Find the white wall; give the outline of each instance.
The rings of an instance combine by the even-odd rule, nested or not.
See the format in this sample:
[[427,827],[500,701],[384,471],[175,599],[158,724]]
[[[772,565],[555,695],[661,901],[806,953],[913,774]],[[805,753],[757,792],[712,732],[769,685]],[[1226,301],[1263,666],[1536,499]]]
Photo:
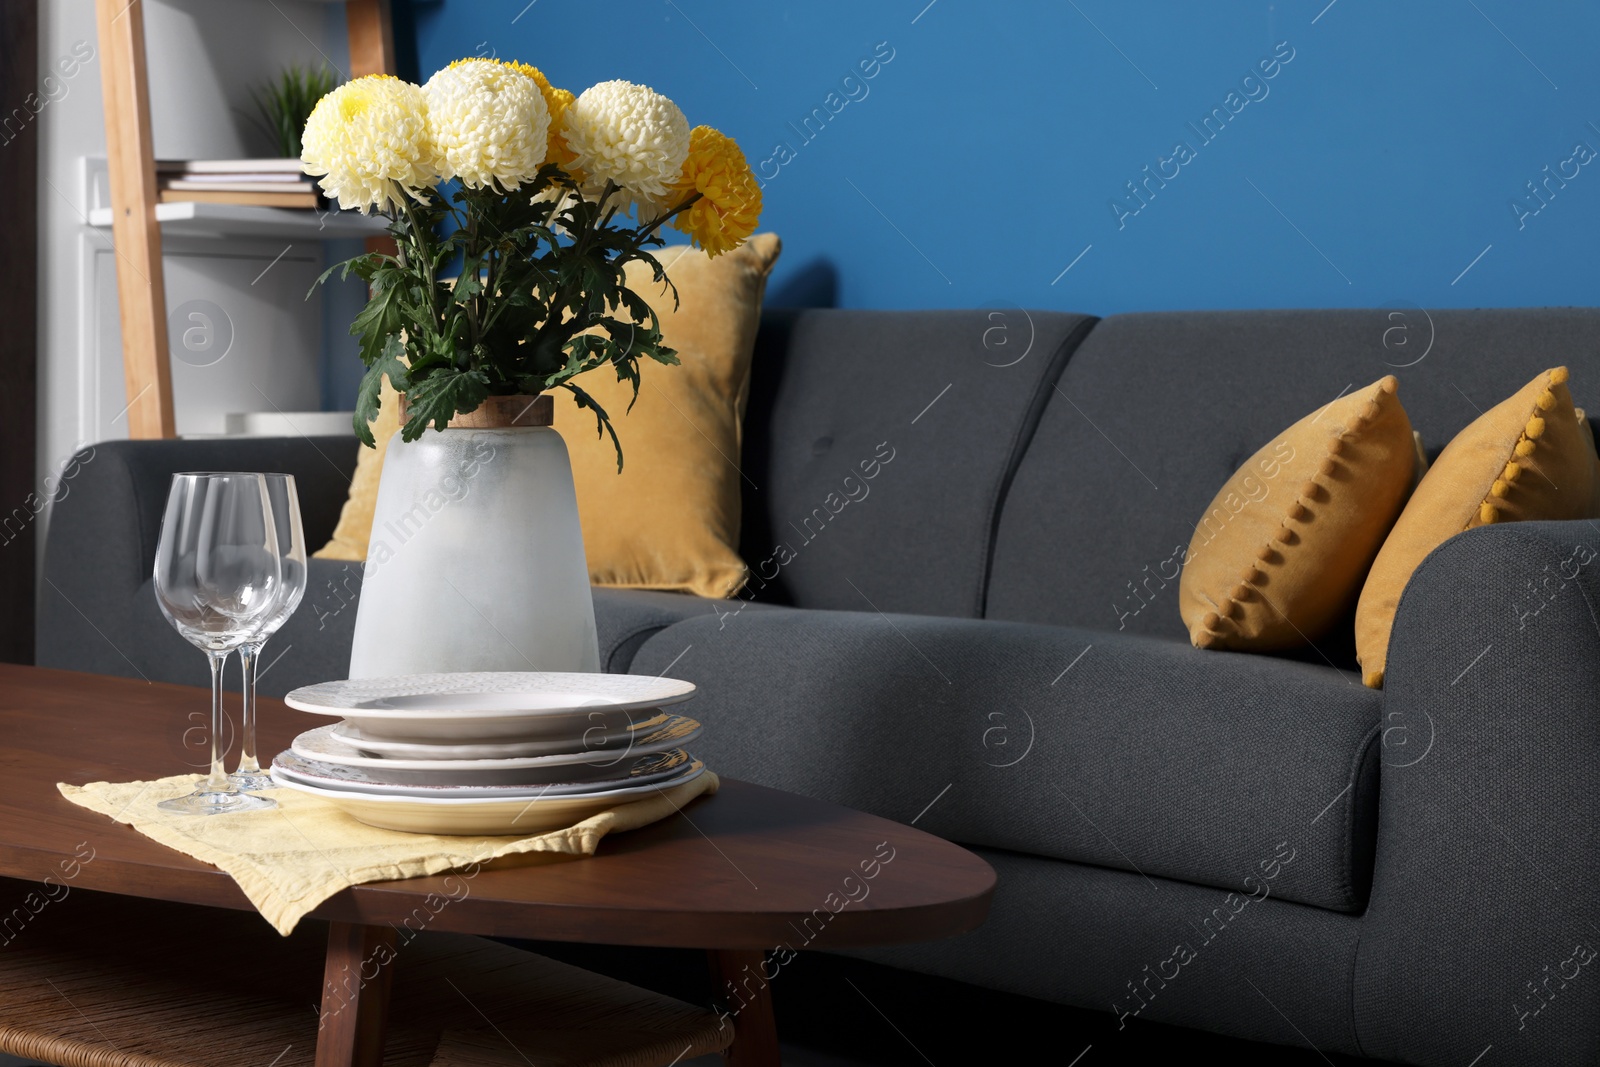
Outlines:
[[[109,231],[86,225],[87,212],[103,199],[104,128],[93,0],[49,0],[41,10],[40,71],[56,73],[39,95],[49,101],[40,110],[40,357],[38,469],[41,484],[81,445],[127,436],[115,284],[118,261]],[[178,433],[217,433],[227,411],[316,410],[322,406],[323,300],[303,299],[325,256],[321,242],[224,238],[167,239],[163,248]],[[287,0],[144,0],[155,150],[158,158],[220,158],[271,154],[270,144],[255,122],[251,91],[287,63],[347,65],[343,5]],[[73,76],[62,77],[63,58]]]

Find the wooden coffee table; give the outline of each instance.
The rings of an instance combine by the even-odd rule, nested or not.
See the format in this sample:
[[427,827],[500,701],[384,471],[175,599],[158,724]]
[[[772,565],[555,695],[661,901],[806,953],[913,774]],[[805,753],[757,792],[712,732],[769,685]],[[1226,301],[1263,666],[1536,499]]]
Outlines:
[[[357,886],[328,900],[310,918],[327,922],[325,940],[312,946],[321,972],[320,1007],[282,1017],[250,1007],[291,986],[304,968],[306,933],[279,940],[258,916],[229,916],[252,907],[229,876],[63,799],[55,783],[154,778],[183,771],[181,735],[209,712],[209,693],[202,689],[0,664],[0,877],[44,885],[0,884],[0,1052],[68,1051],[74,1064],[250,1063],[236,1042],[252,1040],[251,1055],[281,1067],[390,1064],[501,1063],[485,1024],[515,1044],[463,984],[492,971],[497,991],[524,989],[552,1019],[622,1018],[629,1005],[657,1016],[660,1035],[691,1035],[685,1052],[721,1047],[734,1065],[778,1063],[769,987],[789,949],[832,949],[936,939],[971,930],[984,920],[996,879],[989,865],[956,845],[889,820],[726,778],[718,795],[697,800],[672,819],[606,839],[593,858],[537,857],[475,874],[466,893],[449,875]],[[490,942],[441,933],[709,950],[720,1010],[714,1015]],[[134,1009],[96,1019],[82,998],[136,998],[142,993],[158,1007],[181,994],[191,999],[171,1016],[189,1025],[147,1023],[129,1042],[146,1042],[143,1060],[118,1047],[118,1026],[139,1029]],[[264,698],[261,702],[261,752],[280,752],[296,734],[324,721]],[[224,1012],[230,972],[242,967],[262,991]],[[411,972],[449,983],[462,1000],[423,996],[405,985]],[[637,1051],[618,1047],[587,1058],[569,1051],[539,1063],[620,1062]],[[78,889],[171,903],[108,902],[103,910]],[[218,1029],[209,1055],[193,1055],[194,1034]],[[30,893],[24,919],[7,928],[5,910]],[[555,1032],[530,1016],[515,1022],[523,1035]],[[135,988],[142,966],[161,996]],[[282,1053],[268,1045],[267,1033],[291,1038]],[[463,1015],[465,1030],[451,1038],[450,1013]],[[434,1055],[430,1039],[460,1045]],[[79,921],[65,922],[68,908],[87,909]],[[213,944],[215,958],[189,957]]]

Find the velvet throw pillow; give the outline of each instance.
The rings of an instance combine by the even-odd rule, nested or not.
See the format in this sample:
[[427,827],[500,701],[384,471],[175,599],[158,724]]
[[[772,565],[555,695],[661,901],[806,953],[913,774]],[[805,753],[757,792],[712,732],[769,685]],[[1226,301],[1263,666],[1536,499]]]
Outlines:
[[1562,366],[1539,374],[1516,394],[1480,416],[1449,443],[1416,490],[1381,549],[1362,590],[1356,617],[1357,654],[1367,686],[1382,686],[1389,638],[1399,601],[1409,578],[1429,553],[1453,535],[1486,523],[1526,520],[1556,520],[1600,517],[1600,469],[1591,432],[1573,403],[1566,385],[1568,369]]
[[1322,635],[1348,613],[1372,562],[1413,487],[1419,447],[1397,393],[1397,380],[1388,376],[1303,417],[1250,458],[1221,489],[1196,526],[1180,580],[1180,609],[1194,645],[1199,648],[1268,651],[1302,646]]
[[[654,252],[677,289],[679,304],[652,282],[648,266],[628,264],[627,283],[657,311],[665,344],[677,350],[681,366],[643,365],[638,399],[630,412],[631,387],[603,368],[577,381],[611,416],[624,450],[625,468],[619,476],[610,438],[597,436],[594,415],[578,408],[567,390],[555,389],[555,426],[569,449],[591,582],[602,585],[687,592],[725,598],[741,588],[747,571],[737,552],[740,523],[740,449],[752,354],[767,277],[782,247],[776,234],[757,234],[738,249],[712,259],[688,246],[671,246]],[[365,561],[385,449],[399,423],[397,398],[386,382],[380,415],[372,426],[378,448],[361,448],[349,496],[331,541],[314,555],[327,559]]]
[[379,416],[369,425],[377,447],[371,448],[358,444],[358,459],[347,499],[341,510],[339,519],[328,543],[314,553],[312,558],[365,562],[375,510],[384,455],[390,438],[400,427],[398,397],[388,379],[383,378]]
[[678,291],[679,305],[651,281],[647,267],[628,265],[628,285],[645,297],[658,314],[665,343],[677,350],[680,366],[647,365],[641,369],[642,385],[630,411],[631,386],[603,369],[585,376],[579,384],[611,415],[624,452],[624,469],[619,475],[611,439],[598,436],[594,415],[578,408],[571,392],[557,389],[555,423],[571,454],[581,526],[592,580],[597,585],[688,592],[715,599],[731,596],[744,585],[747,569],[737,552],[741,518],[741,448],[752,355],[766,281],[781,248],[777,235],[760,233],[732,252],[713,258],[687,246],[666,247],[654,253]]

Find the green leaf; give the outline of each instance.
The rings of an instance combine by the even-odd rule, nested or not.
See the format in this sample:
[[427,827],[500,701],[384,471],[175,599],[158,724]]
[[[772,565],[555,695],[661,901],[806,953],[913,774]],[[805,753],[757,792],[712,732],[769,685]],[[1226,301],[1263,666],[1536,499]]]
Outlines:
[[341,279],[348,276],[353,260],[346,260],[331,265],[316,278],[306,294],[307,301],[314,294],[318,287],[326,283],[327,279],[342,268],[343,272]]
[[644,299],[627,287],[619,287],[616,294],[619,304],[625,308],[633,320],[638,323],[648,323],[653,327],[657,325],[658,320],[654,311]]
[[609,417],[599,403],[583,390],[570,382],[562,383],[562,387],[572,392],[579,408],[586,408],[595,412],[597,421],[597,438],[609,432],[617,457],[617,470],[620,475],[623,469],[623,455],[619,440]]
[[430,425],[437,429],[444,430],[453,416],[474,411],[489,396],[488,377],[480,370],[462,370],[455,368],[440,368],[421,379],[412,378],[407,392],[408,410],[407,420],[402,428],[402,440],[416,441]]
[[363,362],[370,367],[379,359],[387,339],[402,330],[403,322],[398,287],[387,287],[378,290],[352,323],[350,333],[360,337],[360,351]]
[[482,265],[480,260],[473,259],[466,262],[462,273],[457,277],[452,293],[453,300],[459,304],[466,304],[475,296],[485,291],[481,275]]
[[370,281],[373,273],[378,270],[383,261],[392,261],[392,257],[377,253],[362,253],[364,254],[331,265],[317,277],[308,291],[306,300],[337,271],[340,272],[340,279],[345,281],[352,272],[364,280]]
[[379,414],[382,381],[386,375],[396,390],[404,392],[409,388],[408,369],[402,359],[404,348],[398,336],[392,336],[386,343],[378,360],[371,364],[361,380],[353,423],[359,439],[369,447],[375,447],[375,441],[369,425]]

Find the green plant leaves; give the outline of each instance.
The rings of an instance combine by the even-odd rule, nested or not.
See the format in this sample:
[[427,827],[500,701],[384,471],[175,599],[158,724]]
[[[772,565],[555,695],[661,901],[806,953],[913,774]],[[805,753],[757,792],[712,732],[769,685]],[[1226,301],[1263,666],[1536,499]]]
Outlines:
[[412,377],[406,392],[408,407],[407,419],[401,430],[402,440],[415,441],[431,425],[436,429],[444,429],[456,414],[474,411],[490,394],[488,376],[482,371],[439,367],[423,379]]
[[306,122],[317,102],[336,87],[337,79],[325,63],[318,69],[293,65],[286,67],[272,80],[253,93],[260,119],[260,124],[271,140],[279,157],[298,157],[302,154],[301,135]]
[[[390,231],[399,249],[395,255],[371,252],[330,268],[317,280],[354,274],[369,283],[370,301],[350,326],[367,369],[359,390],[356,430],[366,444],[374,443],[368,424],[376,415],[383,376],[407,394],[409,411],[402,438],[415,441],[428,426],[443,429],[452,417],[472,411],[491,395],[531,394],[559,387],[571,390],[580,408],[594,412],[600,435],[609,434],[622,470],[622,446],[607,411],[572,379],[607,366],[632,386],[631,408],[641,386],[640,360],[677,365],[677,354],[662,342],[659,319],[647,298],[627,286],[626,265],[637,261],[648,266],[652,281],[677,303],[677,291],[650,250],[664,245],[655,232],[666,218],[642,224],[618,212],[609,187],[598,200],[580,195],[575,182],[555,165],[546,165],[533,183],[512,192],[460,188],[447,197],[435,188],[392,218]],[[460,263],[457,278],[442,277],[451,263]]]
[[609,433],[617,455],[617,472],[621,473],[624,466],[622,449],[616,433],[608,415],[597,401],[581,388],[569,381],[561,386],[572,392],[579,408],[592,410],[596,414],[597,424],[597,436]]
[[372,298],[352,322],[350,332],[360,338],[360,357],[369,367],[378,362],[389,339],[398,334],[404,325],[402,291],[399,287],[391,285],[380,288],[374,284]]
[[404,346],[399,335],[392,335],[386,340],[379,358],[370,364],[359,385],[354,422],[356,432],[361,441],[369,447],[375,447],[375,441],[369,425],[379,414],[382,380],[386,375],[397,391],[405,392],[410,388],[409,369],[403,360]]

